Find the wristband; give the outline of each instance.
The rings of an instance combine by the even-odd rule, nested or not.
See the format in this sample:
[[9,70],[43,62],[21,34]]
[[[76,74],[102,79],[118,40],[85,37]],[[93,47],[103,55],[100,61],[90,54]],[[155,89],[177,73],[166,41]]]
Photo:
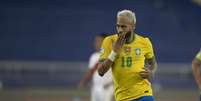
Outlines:
[[116,57],[117,53],[112,50],[112,51],[108,57],[108,59],[112,61],[113,63]]

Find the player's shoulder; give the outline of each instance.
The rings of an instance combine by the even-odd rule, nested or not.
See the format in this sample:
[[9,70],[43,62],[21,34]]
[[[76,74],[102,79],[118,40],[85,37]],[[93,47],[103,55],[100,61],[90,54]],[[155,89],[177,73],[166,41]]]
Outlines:
[[111,34],[110,34],[103,40],[112,41],[113,41],[118,38],[117,34],[113,33]]
[[136,35],[138,39],[144,42],[151,41],[151,38],[148,36],[143,34],[137,33],[135,32]]
[[109,35],[108,34],[107,38],[113,39],[118,37],[116,33],[113,33]]

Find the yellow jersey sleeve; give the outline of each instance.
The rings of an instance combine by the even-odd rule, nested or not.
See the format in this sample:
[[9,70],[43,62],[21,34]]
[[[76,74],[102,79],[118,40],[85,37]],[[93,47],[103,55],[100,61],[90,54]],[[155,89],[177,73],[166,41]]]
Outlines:
[[101,48],[101,53],[99,61],[101,61],[107,59],[109,54],[110,54],[110,53],[112,49],[112,39],[110,37],[106,37],[103,42]]
[[201,50],[197,53],[196,58],[201,61]]
[[150,38],[145,38],[147,46],[147,51],[145,55],[145,58],[148,59],[152,58],[154,55],[152,44],[150,40],[148,39]]

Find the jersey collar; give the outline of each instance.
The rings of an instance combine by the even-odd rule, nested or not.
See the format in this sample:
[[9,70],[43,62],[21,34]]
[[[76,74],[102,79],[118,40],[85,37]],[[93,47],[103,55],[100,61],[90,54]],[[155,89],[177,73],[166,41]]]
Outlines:
[[128,44],[129,44],[133,42],[136,38],[136,33],[134,32],[132,32],[131,36],[127,42],[125,43]]

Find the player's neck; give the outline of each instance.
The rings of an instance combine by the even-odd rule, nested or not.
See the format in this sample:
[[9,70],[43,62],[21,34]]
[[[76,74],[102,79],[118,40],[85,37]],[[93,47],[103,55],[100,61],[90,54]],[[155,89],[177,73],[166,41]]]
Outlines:
[[135,33],[132,31],[128,39],[126,40],[126,44],[129,44],[133,42],[135,38]]

